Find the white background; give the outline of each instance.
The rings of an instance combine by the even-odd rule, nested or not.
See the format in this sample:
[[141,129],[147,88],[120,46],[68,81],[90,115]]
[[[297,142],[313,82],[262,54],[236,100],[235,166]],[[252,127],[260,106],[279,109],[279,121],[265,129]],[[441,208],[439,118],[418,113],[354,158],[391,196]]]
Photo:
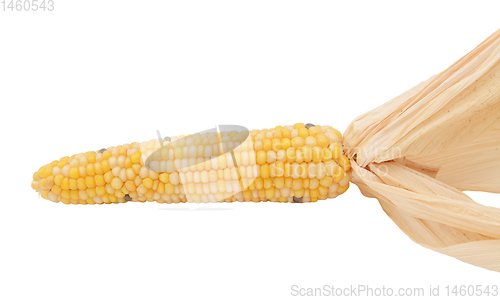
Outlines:
[[[0,12],[0,84],[2,143],[0,222],[0,299],[291,299],[291,286],[308,287],[366,285],[373,287],[424,287],[427,296],[429,285],[440,285],[442,297],[446,285],[499,284],[500,275],[462,262],[416,245],[386,216],[375,199],[363,197],[355,185],[345,195],[313,204],[244,203],[195,205],[139,204],[69,206],[42,200],[30,187],[31,176],[40,166],[60,157],[105,147],[155,138],[157,128],[164,135],[190,134],[220,124],[239,124],[253,130],[303,122],[331,125],[343,132],[355,117],[387,101],[454,63],[500,27],[499,1],[355,1],[211,1],[95,1],[55,0],[54,12]],[[479,202],[499,208],[498,195],[470,193]]]

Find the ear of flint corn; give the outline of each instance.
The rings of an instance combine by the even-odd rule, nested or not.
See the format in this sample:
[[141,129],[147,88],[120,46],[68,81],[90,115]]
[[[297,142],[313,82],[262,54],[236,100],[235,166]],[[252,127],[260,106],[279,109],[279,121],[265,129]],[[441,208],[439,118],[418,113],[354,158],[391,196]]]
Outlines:
[[276,202],[312,202],[335,197],[347,190],[351,176],[350,164],[341,147],[342,135],[332,127],[298,123],[293,126],[280,126],[267,130],[251,130],[234,131],[214,130],[185,136],[154,139],[146,142],[125,144],[120,146],[63,157],[40,168],[33,176],[32,186],[44,199],[67,204],[93,204],[154,201],[164,203],[197,202],[269,201]]
[[[309,128],[302,124],[240,134],[233,133],[175,138],[169,140],[127,144],[97,152],[92,151],[60,159],[44,166],[33,175],[32,187],[44,198],[57,202],[78,204],[113,203],[130,201],[185,202],[247,201],[312,202],[341,194],[346,190],[352,173],[352,180],[364,195],[377,198],[387,215],[414,241],[423,246],[486,269],[500,271],[500,209],[480,205],[464,194],[463,189],[500,193],[500,30],[442,73],[434,76],[385,104],[355,119],[346,131],[344,138],[330,126],[317,126]],[[342,154],[342,143],[347,157]],[[234,150],[228,146],[232,141]]]
[[377,198],[387,215],[414,241],[426,247],[454,257],[471,264],[500,272],[500,209],[481,205],[475,202],[461,191],[470,190],[500,193],[500,29],[472,51],[446,70],[381,106],[355,119],[346,131],[344,145],[353,167],[353,182],[358,185],[364,195]]

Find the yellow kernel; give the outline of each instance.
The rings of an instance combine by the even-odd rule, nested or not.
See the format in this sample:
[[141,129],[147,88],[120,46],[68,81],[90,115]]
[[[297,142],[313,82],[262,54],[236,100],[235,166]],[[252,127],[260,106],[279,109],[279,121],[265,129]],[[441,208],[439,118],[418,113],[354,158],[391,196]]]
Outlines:
[[138,164],[133,164],[132,167],[132,169],[135,174],[139,174],[140,171],[142,167],[142,165]]
[[308,129],[304,128],[300,128],[299,130],[298,128],[298,136],[304,138],[302,139],[306,139],[309,135],[309,133]]
[[40,177],[43,178],[44,178],[45,171],[45,167],[43,166],[37,171],[39,172],[37,172]]
[[129,169],[127,168],[131,168],[132,164],[132,162],[130,158],[128,157],[126,157],[125,160],[124,168]]
[[77,191],[70,191],[70,199],[77,200],[79,199],[79,192]]
[[286,161],[292,163],[290,162],[294,162],[296,157],[296,149],[293,147],[291,147],[286,150]]
[[343,194],[349,187],[349,183],[348,181],[347,185],[344,186],[339,188],[339,190],[337,191],[339,194]]
[[92,176],[96,175],[95,174],[94,164],[92,163],[90,163],[86,165],[86,171],[87,175]]
[[322,133],[322,130],[320,126],[313,126],[308,129],[308,135],[311,136],[316,136],[318,134]]
[[31,186],[32,188],[36,190],[39,189],[39,182],[37,181],[32,181]]
[[302,123],[297,123],[295,124],[294,124],[293,128],[296,129],[305,128],[305,125]]
[[318,179],[314,178],[310,179],[310,182],[309,189],[317,189],[319,185],[319,181],[320,182]]
[[79,178],[79,168],[77,167],[72,167],[70,170],[69,174],[71,178],[75,179]]
[[274,197],[275,195],[275,188],[271,186],[271,187],[265,190],[265,195],[267,199],[270,199]]
[[111,181],[114,177],[112,173],[112,171],[109,171],[105,173],[103,177],[106,183],[110,183]]
[[159,176],[159,180],[163,183],[168,183],[169,181],[169,177],[168,173],[161,173]]
[[273,134],[273,138],[281,139],[282,137],[281,129],[277,130],[275,130],[275,132]]
[[305,138],[305,144],[311,147],[317,146],[318,144],[318,143],[315,137],[309,136]]
[[344,155],[342,155],[338,160],[339,165],[346,171],[349,171],[351,167],[349,159]]
[[79,190],[84,190],[88,187],[87,186],[85,182],[85,179],[83,178],[79,178],[77,181],[77,186]]
[[291,142],[292,142],[292,146],[297,149],[298,148],[302,147],[305,143],[305,141],[303,137],[297,136],[293,138]]
[[284,163],[281,161],[277,161],[275,164],[275,169],[276,167],[275,173],[276,171],[276,177],[280,177],[284,176]]
[[174,194],[175,189],[173,185],[171,183],[167,183],[166,185],[165,183],[165,193],[170,195]]
[[286,177],[290,177],[291,175],[292,170],[292,166],[291,163],[288,162],[284,164],[284,176]]
[[131,158],[131,162],[134,164],[138,164],[140,163],[140,159],[141,153],[139,152],[134,152],[136,153],[132,154]]
[[99,195],[101,196],[101,201],[104,203],[108,204],[110,203],[109,196],[108,194]]
[[69,178],[65,177],[65,179],[64,177],[61,183],[61,188],[64,190],[69,190]]
[[329,187],[331,186],[333,182],[333,178],[329,176],[328,176],[324,177],[324,178],[320,180],[320,185],[324,186],[325,187]]
[[133,170],[132,168],[127,168],[125,172],[125,175],[126,179],[131,180],[133,180],[135,178],[136,174]]
[[226,185],[224,180],[220,179],[218,180],[217,181],[217,187],[219,192],[225,192],[226,188]]
[[257,153],[257,164],[262,165],[266,163],[267,161],[267,151],[261,150],[260,149]]
[[112,179],[110,185],[111,183],[111,187],[115,189],[116,191],[116,189],[120,189],[123,185],[123,182],[118,178],[116,177]]
[[327,161],[332,160],[333,156],[331,150],[327,148],[322,148],[322,153],[323,161]]
[[138,195],[144,195],[146,194],[148,190],[144,185],[145,184],[142,184],[137,187],[137,191]]
[[325,187],[320,185],[318,188],[318,189],[320,196],[322,196],[327,195],[329,190],[328,187]]
[[272,150],[276,152],[282,149],[282,140],[278,138],[274,138],[272,141]]
[[87,197],[93,198],[98,195],[96,193],[96,192],[94,188],[89,188],[87,189],[86,190],[86,194],[89,196]]
[[286,150],[292,146],[292,142],[291,142],[290,138],[283,138],[281,141],[282,149]]
[[345,175],[344,169],[340,167],[338,167],[333,175],[333,178],[334,182],[338,183],[339,182],[344,178],[344,173]]
[[97,162],[93,164],[95,165],[94,166],[95,174],[99,175],[103,175],[104,173],[103,171],[101,162]]
[[78,189],[76,180],[71,178],[70,180],[69,178],[69,186],[70,190],[74,190]]
[[319,147],[320,146],[316,146],[312,148],[312,161],[316,163],[318,163],[322,161],[323,159],[323,148]]
[[126,181],[125,183],[125,187],[128,191],[132,191],[131,192],[136,190],[136,187],[134,182],[132,181]]
[[64,198],[68,198],[69,200],[70,196],[70,191],[68,190],[62,190],[61,193],[61,197]]
[[270,173],[270,169],[268,164],[263,164],[265,165],[261,165],[261,173],[260,173],[262,178],[269,178]]
[[96,186],[100,187],[104,186],[106,182],[105,181],[103,175],[96,175],[94,178],[96,185]]
[[121,156],[126,156],[127,154],[127,149],[124,147],[120,147],[119,152],[118,150],[118,155]]
[[61,169],[66,165],[68,164],[67,160],[65,160],[61,159],[58,164],[58,167]]
[[85,179],[85,183],[88,188],[93,188],[97,185],[96,184],[94,180],[94,177],[92,176],[87,176]]
[[306,146],[304,146],[300,148],[302,155],[303,159],[305,162],[309,162],[312,161],[312,150],[310,146],[304,145]]
[[103,159],[103,160],[107,160],[112,156],[112,152],[108,150],[107,150],[105,151],[104,151],[102,155]]
[[161,194],[165,193],[165,184],[163,183],[159,183],[158,185],[157,192]]
[[303,182],[302,185],[304,189],[308,189],[310,185],[310,180],[309,178],[305,178],[304,180],[303,178]]
[[336,136],[337,134],[338,139],[341,140],[342,140],[342,134],[337,130],[333,128],[331,128],[331,130]]
[[276,188],[280,189],[284,187],[284,178],[282,177],[278,177],[274,179],[274,184]]
[[337,160],[339,158],[342,156],[342,149],[340,144],[338,143],[332,143],[329,147],[332,153],[332,158]]
[[295,179],[294,181],[293,179],[292,185],[292,189],[294,190],[298,190],[302,188],[302,179]]
[[61,202],[64,204],[70,204],[71,202],[71,200],[69,198],[65,198],[61,197]]
[[153,180],[147,177],[145,178],[144,178],[142,182],[144,186],[144,187],[148,188],[148,189],[152,187],[153,183]]
[[281,131],[282,135],[283,138],[287,138],[289,139],[291,138],[291,134],[290,130],[286,129],[284,129]]
[[254,145],[254,150],[257,151],[262,150],[263,148],[263,144],[262,140],[255,140]]
[[64,176],[61,174],[56,174],[58,175],[54,176],[54,181],[55,185],[60,186],[61,186],[62,180],[63,182]]
[[91,163],[92,164],[96,162],[96,156],[94,152],[90,153],[88,156],[87,154],[87,159],[88,163]]
[[159,182],[160,181],[156,180],[152,182],[154,183],[153,184],[151,188],[153,191],[156,191],[158,187]]
[[305,190],[306,189],[302,188],[294,191],[294,196],[298,198],[302,198],[304,196]]
[[109,197],[109,201],[112,203],[116,203],[118,199],[114,194],[110,194]]
[[256,178],[255,182],[254,180],[255,189],[260,190],[263,188],[263,182],[262,178]]
[[102,169],[105,174],[107,172],[110,171],[111,167],[110,169],[109,162],[107,160],[103,160],[101,163]]
[[263,180],[263,188],[266,189],[267,189],[273,186],[273,182],[272,179],[268,178],[264,179]]
[[324,148],[329,146],[330,142],[328,138],[325,134],[321,133],[320,133],[316,135],[315,138],[319,146]]
[[54,194],[59,195],[60,195],[62,191],[61,187],[57,186],[53,186],[51,190]]
[[304,163],[306,162],[300,164],[300,177],[304,179],[308,177],[308,163]]
[[174,150],[174,155],[175,159],[182,159],[183,157],[183,151],[182,147],[175,147]]
[[176,172],[174,172],[170,174],[169,179],[170,183],[174,185],[178,185],[180,183],[179,174]]
[[325,162],[326,175],[331,176],[335,173],[337,168],[339,167],[337,163],[334,160],[330,160]]
[[264,151],[268,151],[272,149],[272,143],[271,139],[267,139],[263,140],[263,149]]
[[50,167],[46,167],[44,171],[44,175],[43,178],[45,178],[51,175],[52,175],[52,166],[48,166]]

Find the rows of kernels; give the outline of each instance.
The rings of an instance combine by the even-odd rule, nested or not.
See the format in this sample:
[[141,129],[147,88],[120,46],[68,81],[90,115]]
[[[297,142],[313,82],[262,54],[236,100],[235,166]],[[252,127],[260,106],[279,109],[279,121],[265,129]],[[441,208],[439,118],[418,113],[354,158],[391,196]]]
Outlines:
[[87,204],[118,203],[130,201],[153,201],[170,203],[191,202],[271,201],[282,202],[310,202],[335,197],[347,189],[350,176],[349,160],[342,153],[340,133],[329,126],[314,126],[307,129],[302,123],[292,126],[279,126],[273,129],[255,130],[245,133],[230,132],[197,134],[188,136],[171,137],[170,141],[153,140],[109,148],[102,153],[90,152],[64,157],[41,168],[34,175],[32,186],[42,197],[55,202]]

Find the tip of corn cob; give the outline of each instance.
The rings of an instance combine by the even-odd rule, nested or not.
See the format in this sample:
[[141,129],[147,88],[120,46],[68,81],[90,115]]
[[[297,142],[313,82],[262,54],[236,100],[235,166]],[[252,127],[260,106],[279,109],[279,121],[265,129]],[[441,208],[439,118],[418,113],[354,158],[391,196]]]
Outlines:
[[43,166],[33,174],[32,188],[44,199],[65,204],[103,204],[133,202],[179,203],[184,202],[258,202],[263,201],[301,203],[333,198],[347,190],[351,176],[349,159],[344,155],[342,147],[342,134],[330,126],[298,123],[264,130],[228,130],[210,131],[184,136],[159,138],[139,143],[135,142],[114,147],[67,156]]

